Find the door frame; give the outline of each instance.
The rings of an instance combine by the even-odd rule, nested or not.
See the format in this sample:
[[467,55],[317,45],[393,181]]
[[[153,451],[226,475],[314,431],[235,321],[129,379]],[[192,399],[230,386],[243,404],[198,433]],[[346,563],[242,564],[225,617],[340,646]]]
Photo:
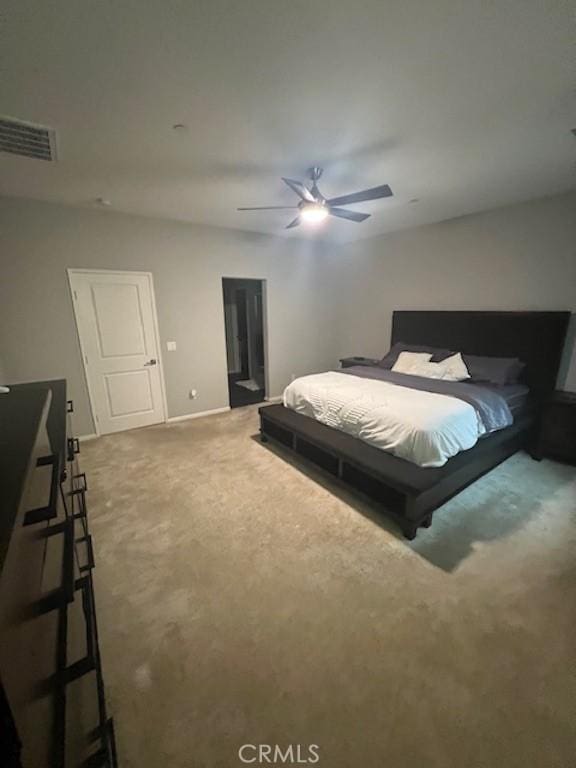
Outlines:
[[161,396],[162,422],[166,423],[168,419],[168,413],[162,353],[159,330],[154,284],[153,273],[135,270],[92,269],[88,268],[67,268],[68,282],[73,309],[77,336],[80,348],[85,382],[88,394],[95,435],[100,437],[101,433],[96,415],[95,400],[90,384],[90,380],[86,365],[86,355],[81,336],[77,308],[77,304],[72,283],[73,275],[84,274],[127,275],[135,275],[147,277],[150,290],[154,337],[157,349]]

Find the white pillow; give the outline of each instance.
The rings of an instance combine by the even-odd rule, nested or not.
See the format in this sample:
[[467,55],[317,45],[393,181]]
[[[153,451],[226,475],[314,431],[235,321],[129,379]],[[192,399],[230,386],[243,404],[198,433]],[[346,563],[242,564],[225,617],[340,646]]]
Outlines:
[[412,375],[434,379],[444,379],[446,374],[445,370],[440,363],[428,362],[422,362],[413,368]]
[[423,363],[427,363],[431,359],[432,355],[429,353],[409,352],[405,351],[400,353],[391,371],[409,374],[413,373],[413,370]]
[[449,381],[462,381],[470,378],[469,373],[460,353],[458,353],[438,363],[427,362],[421,362],[411,370],[412,375]]
[[444,360],[438,364],[445,368],[446,374],[444,378],[445,380],[462,381],[470,378],[470,375],[462,357],[461,353],[458,353]]

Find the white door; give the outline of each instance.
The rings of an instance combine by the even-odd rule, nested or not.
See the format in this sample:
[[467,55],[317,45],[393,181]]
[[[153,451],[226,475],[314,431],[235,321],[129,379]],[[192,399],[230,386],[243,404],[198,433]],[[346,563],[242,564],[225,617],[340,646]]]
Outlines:
[[150,425],[164,421],[164,408],[161,373],[156,327],[154,299],[151,275],[144,273],[68,270],[78,330],[97,433],[104,434]]

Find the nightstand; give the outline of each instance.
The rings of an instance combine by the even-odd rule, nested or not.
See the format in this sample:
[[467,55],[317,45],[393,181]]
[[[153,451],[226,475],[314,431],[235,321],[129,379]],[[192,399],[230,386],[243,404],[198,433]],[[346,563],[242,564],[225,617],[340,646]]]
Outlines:
[[555,391],[543,406],[542,417],[537,445],[537,456],[542,457],[548,457],[561,460],[571,464],[576,464],[576,393]]
[[349,357],[340,359],[341,368],[346,368],[356,366],[377,366],[380,361],[379,359],[375,359],[363,357]]

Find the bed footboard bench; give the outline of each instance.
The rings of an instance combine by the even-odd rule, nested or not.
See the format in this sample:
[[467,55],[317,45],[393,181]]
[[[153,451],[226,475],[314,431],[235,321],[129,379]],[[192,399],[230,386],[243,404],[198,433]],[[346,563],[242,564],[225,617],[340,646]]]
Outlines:
[[533,436],[535,418],[532,412],[520,418],[511,426],[479,441],[474,447],[455,456],[440,468],[423,468],[367,444],[356,438],[278,404],[259,407],[261,440],[269,440],[310,462],[346,486],[367,496],[381,506],[382,510],[398,524],[406,538],[413,539],[419,527],[431,526],[434,511],[461,490],[519,450],[528,446]]

